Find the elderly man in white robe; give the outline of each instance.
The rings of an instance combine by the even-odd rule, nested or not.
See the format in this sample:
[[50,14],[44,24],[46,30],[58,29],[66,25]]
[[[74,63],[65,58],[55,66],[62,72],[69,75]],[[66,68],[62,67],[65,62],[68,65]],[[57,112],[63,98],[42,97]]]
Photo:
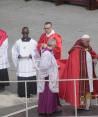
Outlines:
[[54,113],[52,112],[57,112],[57,111],[61,112],[61,108],[58,108],[58,94],[59,90],[58,75],[58,66],[55,58],[53,54],[52,50],[55,46],[56,43],[55,40],[51,39],[51,41],[50,39],[47,45],[47,47],[42,50],[41,58],[39,67],[39,71],[38,80],[42,80],[44,81],[40,81],[36,84],[38,84],[38,89],[37,87],[39,95],[38,108],[38,113],[41,114],[45,114],[49,115]]
[[[12,58],[16,68],[17,68],[17,76],[19,81],[34,80],[36,80],[36,70],[37,66],[35,60],[36,50],[37,42],[33,39],[29,37],[29,31],[28,27],[23,27],[22,29],[22,33],[23,37],[21,39],[17,40],[15,44],[12,49]],[[35,95],[37,92],[37,87],[36,82],[28,82],[27,85],[27,96],[29,99],[30,95]],[[25,84],[21,82],[19,82],[18,85],[18,93],[19,97],[25,97],[26,93],[25,95]]]

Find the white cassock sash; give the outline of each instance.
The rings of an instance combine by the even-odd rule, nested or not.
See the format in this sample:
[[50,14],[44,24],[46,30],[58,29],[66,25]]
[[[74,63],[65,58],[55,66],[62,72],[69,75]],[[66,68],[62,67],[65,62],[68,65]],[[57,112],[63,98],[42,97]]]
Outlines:
[[93,92],[93,72],[92,59],[91,55],[87,50],[86,52],[86,56],[87,68],[88,75],[89,81],[90,92]]

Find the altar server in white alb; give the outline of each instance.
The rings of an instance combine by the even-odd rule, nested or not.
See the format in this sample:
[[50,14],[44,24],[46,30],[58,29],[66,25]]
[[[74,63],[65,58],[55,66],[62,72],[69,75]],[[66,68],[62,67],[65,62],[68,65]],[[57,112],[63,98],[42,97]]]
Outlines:
[[[9,81],[8,70],[9,65],[8,58],[8,37],[5,31],[1,29],[0,30],[0,81]],[[9,83],[0,83],[0,91],[2,91],[6,88],[4,87],[9,85]]]
[[49,115],[54,114],[52,113],[59,111],[57,112],[61,112],[61,108],[58,105],[58,96],[59,88],[59,84],[57,80],[58,80],[58,66],[55,58],[53,54],[53,48],[55,47],[56,43],[54,39],[52,39],[48,41],[47,47],[42,50],[40,63],[39,67],[39,71],[38,78],[39,80],[51,80],[49,81],[41,81],[41,82],[39,81],[37,84],[38,87],[37,90],[39,94],[38,107],[38,113],[42,115],[45,114]]
[[[33,39],[29,37],[29,28],[27,27],[23,27],[22,29],[22,33],[23,37],[21,39],[17,40],[15,44],[12,49],[12,58],[16,68],[17,68],[17,76],[19,81],[22,80],[36,80],[36,70],[37,66],[35,60],[36,50],[37,42]],[[27,83],[27,97],[29,98],[32,93],[33,95],[36,94],[37,90],[36,82],[31,82]],[[19,97],[25,97],[25,84],[23,83],[18,83],[18,93]]]

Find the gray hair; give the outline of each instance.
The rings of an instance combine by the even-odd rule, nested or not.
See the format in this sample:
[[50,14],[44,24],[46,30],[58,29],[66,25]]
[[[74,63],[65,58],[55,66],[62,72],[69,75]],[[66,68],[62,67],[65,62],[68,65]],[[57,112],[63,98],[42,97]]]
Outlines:
[[48,46],[52,46],[56,45],[56,40],[53,38],[54,39],[50,39],[47,44]]

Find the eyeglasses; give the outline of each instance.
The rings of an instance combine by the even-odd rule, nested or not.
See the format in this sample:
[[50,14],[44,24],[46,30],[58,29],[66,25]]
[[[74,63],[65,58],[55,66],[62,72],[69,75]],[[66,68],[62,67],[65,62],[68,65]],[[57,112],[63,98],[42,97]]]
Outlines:
[[50,29],[52,27],[47,27],[49,28],[44,28],[46,31],[46,29]]

